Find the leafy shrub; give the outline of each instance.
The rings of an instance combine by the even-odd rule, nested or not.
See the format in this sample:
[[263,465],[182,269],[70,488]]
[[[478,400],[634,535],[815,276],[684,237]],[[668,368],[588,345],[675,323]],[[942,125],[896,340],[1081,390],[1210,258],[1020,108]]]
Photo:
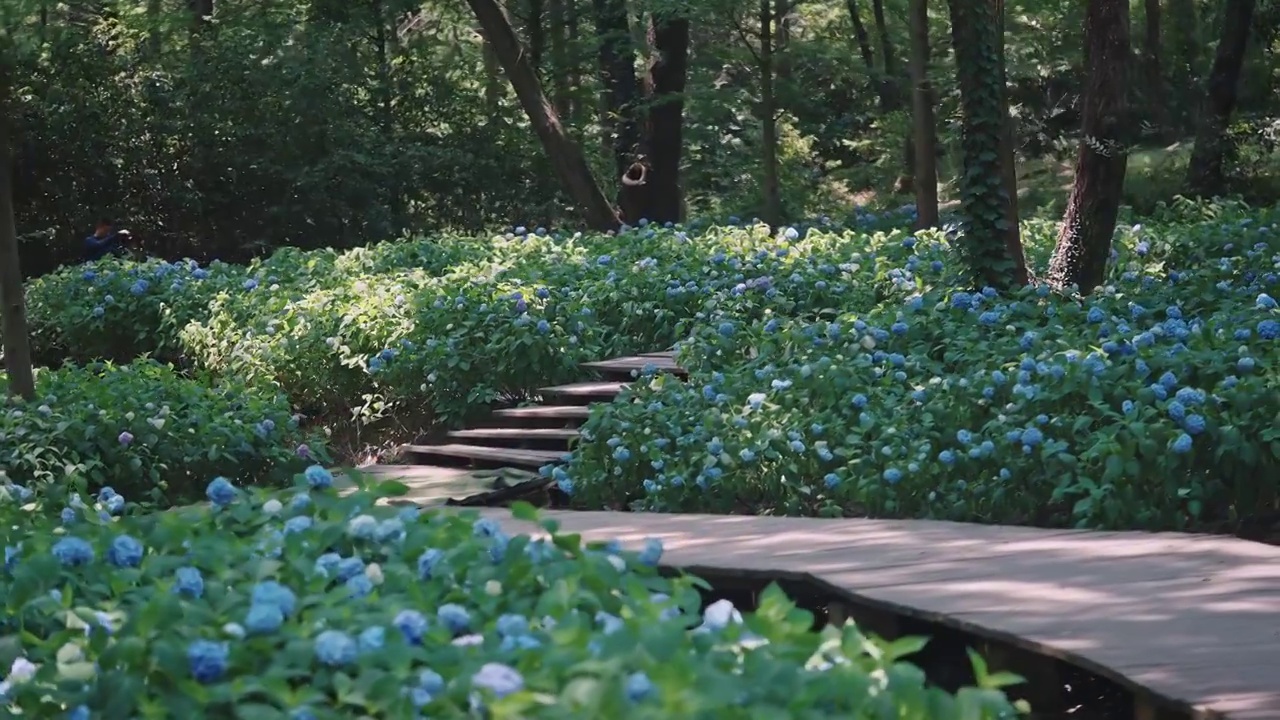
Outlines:
[[13,482],[61,485],[74,479],[86,481],[90,487],[112,486],[133,496],[177,500],[198,495],[201,482],[212,474],[229,473],[263,482],[285,480],[306,462],[298,453],[324,458],[322,442],[302,435],[284,396],[227,380],[210,385],[178,375],[172,368],[145,359],[123,366],[100,364],[38,372],[36,402],[0,401],[0,466]]
[[648,377],[618,402],[595,410],[569,467],[556,473],[583,507],[624,506],[647,510],[837,515],[865,514],[1115,528],[1189,528],[1242,517],[1272,508],[1280,495],[1280,431],[1274,426],[1280,391],[1280,320],[1277,302],[1280,214],[1265,211],[1242,217],[1225,207],[1212,221],[1122,230],[1109,285],[1082,302],[1035,286],[1017,295],[952,290],[950,251],[933,236],[882,236],[833,272],[799,270],[787,282],[817,289],[821,283],[837,296],[821,318],[794,319],[794,312],[743,315],[732,304],[719,304],[681,349],[681,361],[695,372],[687,385],[666,377]]
[[[50,496],[0,504],[6,560],[0,579],[0,663],[9,670],[0,686],[0,702],[24,716],[270,718],[424,717],[611,718],[884,717],[936,720],[1012,717],[1016,710],[995,687],[1002,678],[985,678],[988,689],[966,688],[953,697],[925,683],[923,673],[901,659],[922,644],[911,640],[888,644],[862,635],[853,624],[811,633],[812,616],[792,606],[776,589],[765,595],[758,612],[742,615],[724,600],[702,613],[693,578],[663,579],[653,569],[662,552],[655,541],[636,554],[611,545],[583,546],[577,536],[553,534],[550,540],[506,535],[492,519],[374,504],[380,496],[405,490],[388,484],[342,497],[327,488],[329,474],[313,466],[294,492],[247,494],[220,477],[207,487],[211,505],[151,515],[104,518],[75,497],[66,508]],[[105,489],[98,502],[119,509],[123,499]],[[22,490],[9,486],[6,496],[23,497]],[[61,528],[50,516],[62,509]]]
[[153,260],[140,263],[110,258],[95,263],[67,267],[31,281],[26,288],[32,348],[36,357],[53,365],[65,359],[84,363],[96,359],[126,362],[144,355],[175,360],[179,355],[177,332],[189,322],[206,316],[211,299],[224,289],[245,283],[244,268],[217,262],[204,269],[193,262],[171,263]]

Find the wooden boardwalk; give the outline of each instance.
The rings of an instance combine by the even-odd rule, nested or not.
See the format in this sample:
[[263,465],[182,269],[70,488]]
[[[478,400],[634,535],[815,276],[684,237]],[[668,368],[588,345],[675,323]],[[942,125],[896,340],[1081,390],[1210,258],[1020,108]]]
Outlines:
[[[646,537],[661,537],[667,549],[663,564],[710,576],[730,575],[816,581],[829,587],[847,607],[926,620],[1044,656],[1060,658],[1135,691],[1135,720],[1164,720],[1158,707],[1170,703],[1190,709],[1191,717],[1242,720],[1280,720],[1280,548],[1219,536],[1072,531],[920,521],[846,520],[593,512],[546,512],[570,532],[636,546]],[[404,457],[424,464],[365,468],[377,478],[399,479],[411,488],[406,501],[433,506],[469,498],[479,501],[548,485],[530,472],[547,463],[557,463],[573,444],[591,403],[613,399],[641,367],[684,376],[670,353],[657,353],[586,364],[601,380],[545,388],[541,395],[553,404],[496,411],[491,426],[454,431],[448,444],[404,447]],[[538,532],[535,526],[514,522],[506,509],[481,510],[516,531]],[[483,468],[507,468],[497,477]]]
[[[661,537],[667,550],[663,564],[697,572],[732,573],[818,581],[833,587],[853,605],[860,603],[953,627],[1068,661],[1146,695],[1192,708],[1194,717],[1242,720],[1280,720],[1280,548],[1219,536],[1073,531],[938,522],[552,511],[543,516],[561,521],[563,530],[599,540],[617,539],[636,549],[645,537]],[[538,533],[538,527],[514,521],[505,509],[482,510],[514,531]],[[1140,698],[1137,720],[1154,720],[1160,716]]]

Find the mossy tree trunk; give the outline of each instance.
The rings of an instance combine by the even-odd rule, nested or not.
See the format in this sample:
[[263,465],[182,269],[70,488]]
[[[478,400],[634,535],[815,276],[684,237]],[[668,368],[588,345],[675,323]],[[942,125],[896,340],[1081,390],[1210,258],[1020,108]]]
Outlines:
[[1025,285],[1028,277],[1018,224],[1012,148],[1012,128],[1008,113],[1003,54],[1003,3],[998,0],[948,0],[961,99],[962,145],[964,168],[960,181],[962,209],[965,225],[960,244],[961,254],[977,282],[999,289]]
[[1104,281],[1126,172],[1129,117],[1127,97],[1130,60],[1128,0],[1088,0],[1084,27],[1086,83],[1084,90],[1082,139],[1075,166],[1074,180],[1066,213],[1049,267],[1049,281],[1059,287],[1077,286],[1080,292],[1087,294]]
[[1186,182],[1191,193],[1203,196],[1221,194],[1225,188],[1224,158],[1227,144],[1226,131],[1237,102],[1239,81],[1250,34],[1250,28],[1257,0],[1226,0],[1223,12],[1221,36],[1207,84],[1205,97],[1201,110]]

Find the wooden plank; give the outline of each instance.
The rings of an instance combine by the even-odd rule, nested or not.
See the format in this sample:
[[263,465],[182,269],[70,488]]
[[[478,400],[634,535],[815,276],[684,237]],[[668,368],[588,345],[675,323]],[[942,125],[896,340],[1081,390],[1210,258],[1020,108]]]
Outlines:
[[614,397],[629,383],[619,382],[581,382],[540,388],[540,393],[568,397],[580,398],[587,397]]
[[583,363],[583,367],[601,372],[627,373],[634,372],[642,372],[648,368],[652,368],[659,372],[665,372],[680,375],[687,375],[686,371],[678,366],[671,357],[655,357],[631,356],[602,361]]
[[519,441],[523,440],[568,441],[576,439],[580,436],[577,430],[565,428],[476,428],[448,432],[448,437],[458,439],[478,439]]
[[[376,465],[355,469],[358,473],[373,482],[392,480],[405,484],[409,489],[408,494],[390,500],[396,503],[408,502],[426,507],[442,506],[450,500],[461,500],[490,492],[535,477],[533,473],[521,473],[515,476],[493,471],[479,471],[423,465]],[[335,486],[346,490],[355,489],[352,479],[343,473],[335,473]]]
[[402,451],[428,457],[448,457],[499,463],[516,467],[527,467],[538,468],[547,464],[562,462],[567,453],[556,451],[549,451],[488,447],[463,444],[443,444],[439,445],[402,445]]
[[497,417],[510,418],[558,419],[570,420],[575,419],[585,419],[589,416],[590,408],[586,406],[531,406],[515,408],[507,408],[495,410],[493,414]]
[[[1100,533],[918,521],[840,520],[727,516],[549,512],[569,532],[580,532],[590,539],[616,539],[635,547],[646,537],[661,537],[668,551],[663,562],[671,566],[804,579],[815,578],[840,590],[847,602],[877,607],[947,625],[1067,661],[1125,684],[1186,705],[1206,715],[1245,720],[1277,720],[1280,708],[1280,548],[1224,537],[1160,533]],[[536,531],[536,526],[522,525],[520,531]]]

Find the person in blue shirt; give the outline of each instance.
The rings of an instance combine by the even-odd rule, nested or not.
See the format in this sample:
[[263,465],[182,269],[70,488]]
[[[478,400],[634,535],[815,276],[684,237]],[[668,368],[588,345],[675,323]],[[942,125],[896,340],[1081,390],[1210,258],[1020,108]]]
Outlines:
[[103,218],[98,221],[93,234],[84,239],[86,261],[97,261],[109,254],[121,255],[124,251],[123,242],[129,239],[129,232],[125,230],[118,231],[114,230],[114,223],[109,219]]

